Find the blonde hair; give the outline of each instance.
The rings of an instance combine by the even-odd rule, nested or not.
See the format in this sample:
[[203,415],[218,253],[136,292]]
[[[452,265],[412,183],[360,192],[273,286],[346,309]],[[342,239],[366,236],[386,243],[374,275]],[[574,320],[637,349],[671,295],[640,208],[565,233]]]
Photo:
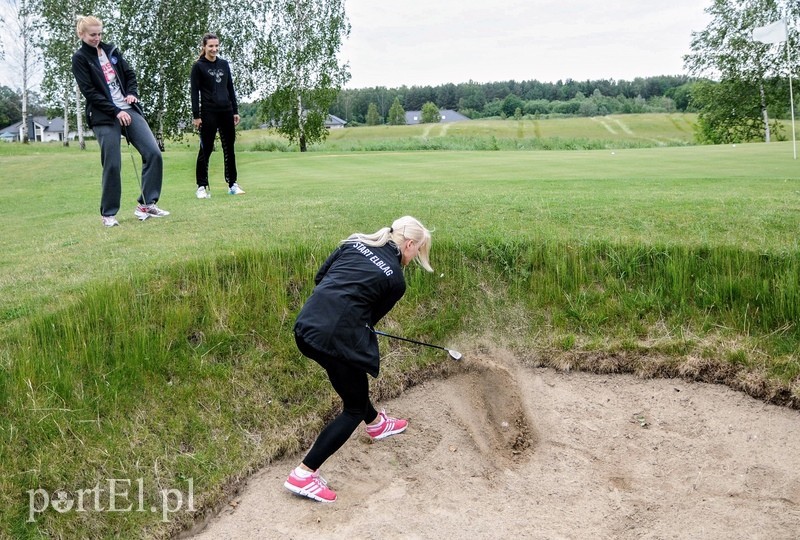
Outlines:
[[79,37],[80,37],[82,33],[86,32],[88,27],[95,26],[103,26],[101,20],[93,16],[77,16],[76,31]]
[[404,216],[395,220],[390,227],[385,227],[371,234],[355,233],[340,242],[344,243],[354,241],[358,241],[366,245],[375,247],[382,246],[391,241],[398,246],[402,244],[404,240],[411,240],[418,245],[418,253],[414,260],[426,270],[432,272],[432,268],[429,261],[429,256],[431,244],[431,231],[424,227],[417,219],[410,216]]

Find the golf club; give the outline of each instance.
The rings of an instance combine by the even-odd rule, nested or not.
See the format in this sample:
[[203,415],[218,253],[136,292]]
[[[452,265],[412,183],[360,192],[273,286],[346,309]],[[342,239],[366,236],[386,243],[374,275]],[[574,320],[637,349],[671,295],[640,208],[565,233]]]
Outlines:
[[450,357],[455,360],[460,360],[462,357],[462,353],[448,348],[414,340],[402,337],[389,334],[378,330],[372,329],[375,334],[400,340],[413,343],[419,345],[435,348],[447,351]]
[[[131,146],[130,139],[128,135],[127,126],[123,126],[125,133],[125,137],[129,151],[136,177],[140,187],[141,200],[145,201],[143,190],[143,183],[137,167],[134,155]],[[139,217],[140,221],[146,220],[149,216],[145,214],[145,218]]]

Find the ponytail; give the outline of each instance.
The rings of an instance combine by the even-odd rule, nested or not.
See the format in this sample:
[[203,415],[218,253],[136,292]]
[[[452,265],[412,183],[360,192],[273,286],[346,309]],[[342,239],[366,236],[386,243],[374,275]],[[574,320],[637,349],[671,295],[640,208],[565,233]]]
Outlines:
[[415,259],[426,271],[433,272],[429,259],[429,255],[431,244],[431,232],[416,219],[410,216],[404,216],[394,221],[390,227],[384,227],[371,234],[355,233],[340,242],[341,244],[358,241],[368,246],[380,247],[392,241],[396,246],[401,246],[404,240],[413,240],[419,247],[418,253]]

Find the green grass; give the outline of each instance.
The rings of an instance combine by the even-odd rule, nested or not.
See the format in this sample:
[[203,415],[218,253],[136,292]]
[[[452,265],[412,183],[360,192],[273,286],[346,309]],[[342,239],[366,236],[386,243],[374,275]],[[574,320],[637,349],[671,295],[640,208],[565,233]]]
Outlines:
[[[670,146],[684,146],[694,143],[693,126],[696,119],[694,113],[670,114],[616,115],[593,118],[555,118],[551,119],[525,118],[518,120],[487,119],[461,122],[396,126],[366,126],[350,129],[333,129],[324,144],[312,146],[312,151],[397,151],[442,150],[462,151],[469,150],[578,150],[644,148]],[[249,149],[266,151],[292,151],[290,147],[268,130],[253,130],[242,134],[241,142]]]
[[[335,408],[336,400],[318,369],[300,357],[290,337],[294,316],[311,289],[313,272],[338,240],[354,231],[371,232],[402,214],[415,215],[434,230],[433,274],[408,269],[409,292],[384,323],[384,329],[420,339],[455,344],[467,355],[485,334],[543,365],[693,378],[724,383],[771,401],[797,406],[800,401],[800,294],[797,277],[800,273],[800,175],[789,143],[705,147],[689,146],[544,152],[416,151],[346,152],[327,145],[308,153],[247,150],[267,137],[264,132],[243,133],[237,158],[245,197],[224,194],[219,153],[212,155],[212,200],[194,199],[195,144],[169,144],[162,206],[174,214],[139,224],[132,215],[137,182],[126,154],[121,227],[103,229],[98,214],[100,165],[96,142],[85,151],[51,145],[0,145],[0,203],[4,253],[0,270],[0,538],[164,536],[186,524],[192,516],[176,512],[166,524],[151,512],[47,512],[28,524],[28,489],[76,491],[115,478],[144,481],[146,506],[159,505],[158,486],[183,489],[193,480],[196,507],[219,503],[228,486],[280,455],[302,449]],[[392,342],[381,343],[387,360],[373,389],[380,396],[393,395],[418,378],[447,367],[441,354]],[[494,137],[504,145],[520,136],[575,138],[576,128],[594,137],[599,121],[586,120],[568,130],[561,120],[473,123],[468,138]],[[398,139],[445,136],[419,126],[341,130],[359,146],[399,133]],[[667,114],[660,118],[619,117],[634,134],[663,120],[677,130],[683,120]]]

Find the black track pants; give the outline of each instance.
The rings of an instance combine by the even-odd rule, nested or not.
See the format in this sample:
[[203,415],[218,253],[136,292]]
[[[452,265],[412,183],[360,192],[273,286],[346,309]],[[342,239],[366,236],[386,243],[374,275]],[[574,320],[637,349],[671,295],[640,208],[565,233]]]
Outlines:
[[369,398],[368,373],[349,365],[341,360],[333,358],[311,347],[296,335],[296,342],[301,353],[319,363],[326,371],[333,388],[343,401],[343,410],[322,430],[311,449],[303,460],[303,464],[312,470],[316,470],[346,442],[362,421],[369,424],[379,416]]
[[225,180],[230,188],[237,180],[237,169],[234,149],[235,135],[234,115],[230,112],[207,112],[201,113],[202,123],[200,129],[200,147],[196,164],[196,181],[198,186],[208,187],[209,183],[208,178],[209,160],[214,148],[214,142],[217,132],[219,132],[223,155]]

